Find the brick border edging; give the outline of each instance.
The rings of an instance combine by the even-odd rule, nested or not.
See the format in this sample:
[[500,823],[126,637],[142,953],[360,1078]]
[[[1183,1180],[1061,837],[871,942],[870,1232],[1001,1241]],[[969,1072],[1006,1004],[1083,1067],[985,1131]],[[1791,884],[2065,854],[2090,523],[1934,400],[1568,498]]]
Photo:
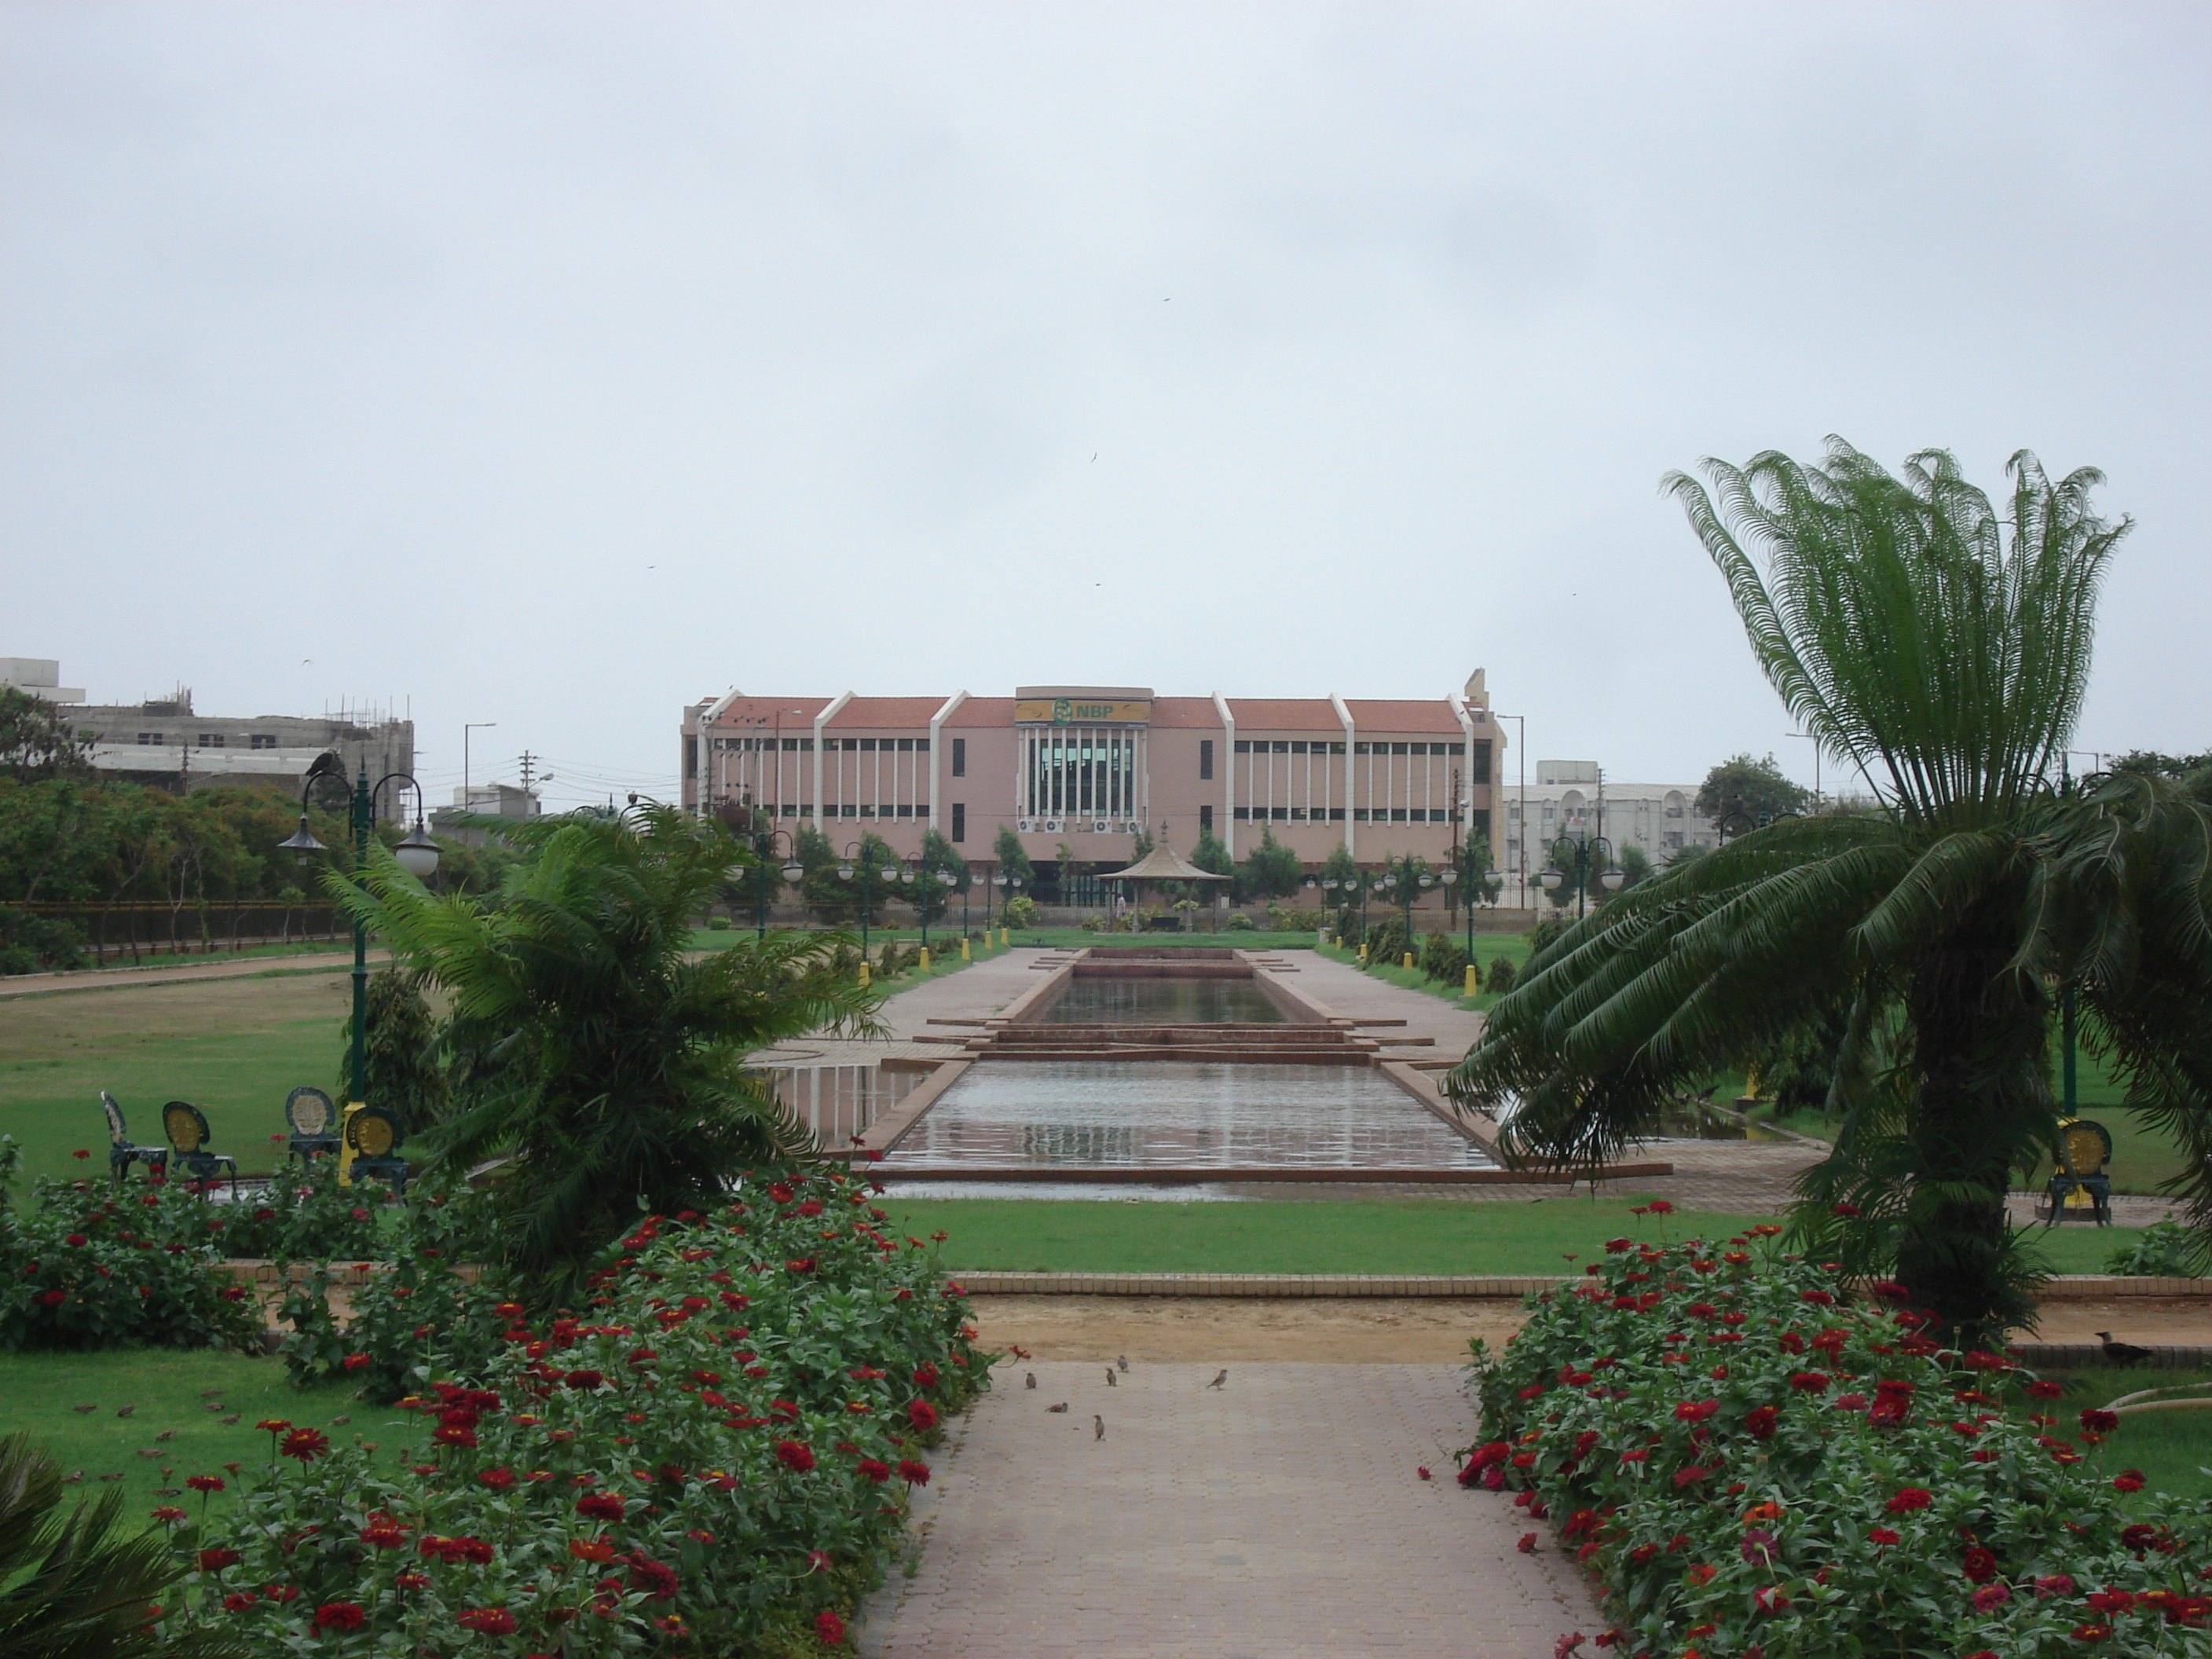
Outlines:
[[[2024,1364],[2033,1369],[2075,1369],[2095,1367],[2110,1370],[2116,1378],[2124,1378],[2130,1368],[2116,1365],[2105,1358],[2100,1343],[2052,1343],[2029,1341],[2011,1344],[2009,1350]],[[2143,1364],[2154,1368],[2190,1369],[2212,1364],[2212,1346],[2196,1344],[2147,1344],[2152,1357]]]
[[[1119,1273],[1037,1273],[986,1270],[950,1275],[970,1295],[1097,1295],[1268,1297],[1272,1298],[1392,1297],[1464,1299],[1516,1298],[1573,1282],[1572,1276]],[[2045,1301],[2093,1300],[2110,1297],[2212,1297],[2212,1279],[2130,1279],[2105,1275],[2069,1275],[2053,1281],[2043,1293]],[[2027,1344],[2022,1350],[2075,1349],[2101,1359],[2097,1345]],[[2174,1352],[2196,1352],[2195,1349],[2179,1347]],[[2212,1358],[2212,1346],[2202,1351]]]

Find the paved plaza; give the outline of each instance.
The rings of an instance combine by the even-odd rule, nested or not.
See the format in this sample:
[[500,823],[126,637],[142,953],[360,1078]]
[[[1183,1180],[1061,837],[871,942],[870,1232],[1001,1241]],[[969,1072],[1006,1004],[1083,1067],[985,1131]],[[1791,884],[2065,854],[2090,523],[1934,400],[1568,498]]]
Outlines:
[[[1356,1654],[1547,1659],[1562,1633],[1604,1628],[1588,1589],[1539,1527],[1499,1495],[1462,1491],[1453,1481],[1451,1452],[1474,1440],[1476,1418],[1453,1365],[1232,1364],[1220,1389],[1208,1389],[1218,1364],[1135,1363],[1109,1389],[1103,1364],[1012,1361],[997,1367],[994,1383],[936,1455],[916,1572],[893,1579],[866,1607],[859,1644],[869,1659],[1342,1659]],[[1543,1534],[1536,1553],[1520,1554],[1516,1540],[1530,1529]]]

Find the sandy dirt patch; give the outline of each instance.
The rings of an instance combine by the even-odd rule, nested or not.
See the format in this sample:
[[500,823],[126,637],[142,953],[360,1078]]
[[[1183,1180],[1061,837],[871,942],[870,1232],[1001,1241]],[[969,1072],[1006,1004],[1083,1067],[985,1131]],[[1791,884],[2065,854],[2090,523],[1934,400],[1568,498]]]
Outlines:
[[2094,1342],[2099,1331],[2110,1331],[2117,1340],[2141,1344],[2212,1345],[2212,1302],[2203,1298],[2158,1298],[2128,1297],[2096,1301],[2050,1301],[2043,1304],[2041,1321],[2031,1340],[2056,1343]]
[[1297,1362],[1448,1364],[1466,1360],[1469,1339],[1480,1335],[1496,1346],[1517,1331],[1523,1316],[1517,1302],[1497,1298],[1274,1298],[975,1296],[969,1303],[984,1346],[1002,1352],[1017,1344],[1039,1359],[1109,1361],[1120,1355],[1151,1362]]

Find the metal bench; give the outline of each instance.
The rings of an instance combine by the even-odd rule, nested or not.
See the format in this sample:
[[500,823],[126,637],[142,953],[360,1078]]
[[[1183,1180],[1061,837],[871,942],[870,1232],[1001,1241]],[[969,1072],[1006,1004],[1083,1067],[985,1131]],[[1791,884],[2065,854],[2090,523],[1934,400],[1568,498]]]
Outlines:
[[109,1155],[112,1183],[120,1186],[132,1162],[144,1163],[153,1175],[164,1175],[170,1150],[164,1146],[140,1146],[131,1141],[122,1109],[108,1091],[100,1091],[100,1100],[108,1126],[110,1144]]
[[2086,1195],[2089,1203],[2071,1207],[2087,1209],[2098,1225],[2111,1225],[2111,1180],[2105,1171],[2112,1153],[2112,1137],[2103,1125],[2087,1119],[2061,1119],[2053,1151],[2054,1170],[2045,1188],[2049,1209],[2046,1227],[2062,1219],[2072,1194],[2078,1192]]
[[221,1170],[227,1165],[235,1201],[237,1192],[237,1171],[234,1159],[207,1150],[209,1130],[205,1116],[197,1106],[182,1101],[172,1101],[162,1108],[163,1127],[172,1146],[171,1163],[189,1170],[195,1180],[210,1184],[220,1177]]
[[307,1164],[314,1156],[337,1153],[342,1143],[337,1128],[337,1111],[329,1095],[317,1087],[303,1086],[293,1089],[285,1098],[284,1113],[289,1132],[288,1156]]

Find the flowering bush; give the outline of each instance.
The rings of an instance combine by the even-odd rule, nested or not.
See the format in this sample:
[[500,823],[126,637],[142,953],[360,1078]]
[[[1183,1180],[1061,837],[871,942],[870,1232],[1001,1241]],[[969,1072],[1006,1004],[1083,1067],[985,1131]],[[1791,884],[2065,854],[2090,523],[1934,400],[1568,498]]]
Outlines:
[[349,1188],[339,1184],[337,1158],[325,1155],[311,1160],[304,1169],[283,1164],[264,1188],[245,1195],[235,1206],[228,1206],[222,1241],[227,1254],[234,1257],[282,1260],[377,1257],[386,1249],[380,1220],[392,1200],[382,1182],[366,1180]]
[[1577,1285],[1539,1297],[1528,1323],[1500,1357],[1477,1348],[1473,1374],[1486,1437],[1462,1468],[1462,1484],[1508,1489],[1599,1577],[1617,1628],[1595,1639],[1633,1655],[1782,1659],[1893,1651],[2017,1659],[2083,1652],[2212,1654],[2212,1589],[2203,1529],[2127,1520],[2118,1501],[2142,1477],[2102,1467],[2110,1414],[2091,1412],[2063,1425],[2050,1412],[2057,1385],[2031,1381],[2002,1356],[1938,1349],[1890,1286],[1875,1285],[1875,1306],[1847,1302],[1833,1269],[1780,1255],[1767,1225],[1723,1244],[1638,1245],[1616,1239]]
[[152,1178],[113,1188],[106,1182],[38,1180],[29,1205],[18,1209],[7,1200],[20,1164],[20,1149],[11,1138],[0,1137],[0,1349],[85,1349],[134,1342],[171,1346],[250,1346],[258,1342],[259,1326],[249,1293],[219,1271],[227,1207],[207,1204],[195,1184]]
[[828,1172],[773,1181],[714,1215],[646,1220],[592,1278],[588,1314],[529,1325],[519,1304],[499,1304],[499,1351],[459,1379],[424,1368],[404,1406],[426,1418],[428,1439],[396,1451],[270,1419],[269,1466],[210,1532],[179,1510],[164,1510],[176,1547],[196,1564],[169,1628],[232,1630],[253,1651],[358,1656],[460,1652],[476,1637],[514,1637],[484,1650],[587,1658],[642,1651],[715,1655],[842,1644],[844,1612],[877,1580],[900,1534],[908,1487],[927,1482],[935,1421],[986,1383],[956,1286],[944,1285],[921,1247],[884,1236],[865,1181]]

